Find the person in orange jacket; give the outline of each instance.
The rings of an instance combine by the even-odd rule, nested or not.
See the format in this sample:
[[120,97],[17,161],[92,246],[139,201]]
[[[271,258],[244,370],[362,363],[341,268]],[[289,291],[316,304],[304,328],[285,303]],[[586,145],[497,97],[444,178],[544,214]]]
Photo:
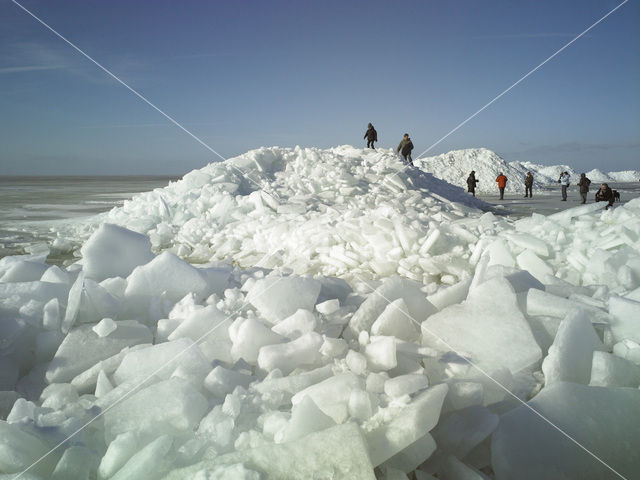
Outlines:
[[498,186],[500,193],[500,200],[503,200],[504,192],[506,186],[507,180],[507,178],[501,171],[496,179],[497,184],[498,182]]

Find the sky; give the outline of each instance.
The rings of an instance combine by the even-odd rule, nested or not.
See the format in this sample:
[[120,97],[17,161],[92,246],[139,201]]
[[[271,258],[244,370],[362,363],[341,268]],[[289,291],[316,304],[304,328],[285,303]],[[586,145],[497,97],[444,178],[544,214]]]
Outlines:
[[[328,147],[345,144],[365,146],[364,134],[368,121],[377,128],[380,147],[396,147],[404,132],[410,133],[417,154],[435,155],[456,149],[487,147],[509,161],[529,161],[546,165],[567,164],[583,171],[640,169],[640,8],[638,0],[631,0],[441,142],[441,138],[619,4],[621,0],[511,1],[502,0],[410,1],[279,1],[17,0],[226,159],[261,146]],[[0,175],[178,175],[217,161],[218,157],[125,88],[9,0],[0,0]]]

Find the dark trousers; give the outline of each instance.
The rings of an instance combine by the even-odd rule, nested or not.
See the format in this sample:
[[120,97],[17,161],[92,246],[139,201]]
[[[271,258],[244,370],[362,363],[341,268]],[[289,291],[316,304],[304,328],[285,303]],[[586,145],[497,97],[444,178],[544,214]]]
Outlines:
[[402,154],[403,160],[405,164],[410,164],[408,165],[414,166],[412,161],[411,154],[409,153],[407,154]]
[[586,203],[587,197],[587,192],[580,192],[581,199],[581,203],[584,204]]
[[374,140],[368,140],[367,144],[367,148],[372,148],[373,150],[374,146]]
[[474,197],[475,195],[475,189],[468,189],[468,191],[470,194],[471,192]]
[[566,201],[567,199],[567,185],[563,185],[561,186],[562,196],[562,200]]
[[500,200],[502,200],[503,199],[505,187],[499,187],[500,196]]
[[528,196],[532,198],[532,186],[529,186],[525,185],[525,196],[526,198]]

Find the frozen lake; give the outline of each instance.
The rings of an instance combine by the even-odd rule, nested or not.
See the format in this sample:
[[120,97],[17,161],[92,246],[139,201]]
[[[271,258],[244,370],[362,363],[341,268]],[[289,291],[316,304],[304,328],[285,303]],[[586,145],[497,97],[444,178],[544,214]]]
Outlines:
[[152,190],[166,185],[176,177],[156,176],[115,176],[101,177],[80,176],[76,177],[0,177],[0,257],[27,252],[30,248],[51,238],[50,228],[56,223],[83,218],[107,211],[129,199],[136,193]]

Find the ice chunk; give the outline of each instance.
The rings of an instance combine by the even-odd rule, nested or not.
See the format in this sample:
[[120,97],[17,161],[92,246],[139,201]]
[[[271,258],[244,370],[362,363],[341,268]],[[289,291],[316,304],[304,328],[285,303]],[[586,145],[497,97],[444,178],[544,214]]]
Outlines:
[[252,388],[261,393],[266,394],[278,392],[283,392],[293,395],[315,384],[323,381],[333,376],[331,365],[327,365],[298,375],[290,375],[286,377],[274,378],[268,378],[260,382],[253,385]]
[[560,324],[553,344],[549,349],[549,353],[542,363],[542,370],[545,375],[545,385],[550,385],[559,381],[570,381],[584,384],[588,384],[591,376],[591,361],[594,351],[605,350],[590,322],[584,317],[584,313],[579,310],[572,310]]
[[[543,389],[528,404],[559,428],[575,439],[626,478],[634,478],[640,470],[640,451],[637,447],[640,429],[640,416],[638,412],[640,393],[639,389],[593,387],[567,382],[559,382]],[[492,436],[492,465],[497,478],[516,478],[523,480],[549,478],[577,478],[591,480],[617,477],[613,472],[547,423],[524,406],[520,406],[502,416],[497,429]]]
[[435,293],[427,297],[428,301],[432,303],[438,310],[440,310],[450,305],[460,303],[467,298],[472,279],[472,278],[467,275],[463,280],[453,285],[440,289]]
[[60,314],[59,303],[57,298],[53,298],[47,302],[44,306],[43,313],[43,327],[47,330],[56,330],[60,329]]
[[247,388],[253,379],[253,377],[247,374],[227,369],[221,366],[216,366],[207,376],[204,381],[204,385],[206,389],[219,398],[223,398],[234,390],[236,386],[240,386]]
[[112,477],[131,457],[137,450],[138,446],[136,436],[133,432],[127,432],[118,435],[109,445],[105,454],[100,462],[98,469],[98,473],[99,477],[104,479]]
[[40,280],[44,273],[49,269],[49,265],[42,263],[31,261],[22,260],[14,262],[0,278],[0,282],[9,283],[27,282]]
[[515,267],[516,263],[511,250],[504,239],[498,238],[491,243],[486,250],[489,255],[489,266],[496,265],[503,265],[509,267]]
[[408,308],[404,300],[400,297],[387,305],[387,306],[371,327],[371,333],[374,335],[382,335],[393,336],[406,341],[412,342],[418,339],[420,334],[419,325],[413,318],[409,316]]
[[105,223],[100,226],[83,245],[80,251],[83,258],[83,270],[87,277],[99,281],[113,277],[127,277],[137,266],[146,264],[154,258],[151,248],[151,243],[148,237],[116,225]]
[[431,456],[436,449],[436,443],[431,435],[428,433],[417,440],[384,462],[381,466],[396,468],[408,474],[413,471],[420,465]]
[[202,394],[193,388],[191,384],[181,379],[171,378],[142,389],[129,396],[105,412],[104,417],[105,441],[110,442],[118,435],[129,431],[134,432],[141,438],[154,438],[164,434],[179,435],[193,430],[209,408],[208,402]]
[[92,329],[92,325],[82,325],[71,330],[66,336],[46,370],[46,379],[51,383],[67,382],[99,361],[106,359],[120,352],[123,348],[142,343],[150,343],[153,337],[148,328],[134,321],[121,321],[116,323],[119,327],[107,337],[99,337]]
[[362,354],[353,350],[349,350],[345,358],[346,364],[349,369],[350,370],[358,375],[364,374],[367,368],[367,361],[366,357]]
[[609,312],[613,318],[613,320],[610,326],[615,342],[621,341],[625,339],[629,339],[640,344],[640,302],[635,301],[616,296],[612,296],[609,300]]
[[294,340],[303,334],[313,331],[316,327],[316,319],[312,312],[307,310],[299,309],[294,314],[273,326],[272,330],[280,335]]
[[297,404],[292,409],[292,417],[283,432],[275,437],[277,443],[288,442],[302,438],[311,433],[335,426],[335,422],[321,411],[310,397],[306,396]]
[[337,311],[340,307],[340,303],[338,299],[333,299],[327,300],[321,303],[318,303],[315,307],[318,312],[322,314],[329,315]]
[[261,314],[265,319],[274,324],[294,314],[297,310],[302,309],[312,311],[321,289],[321,284],[317,280],[307,277],[292,275],[284,277],[271,276],[257,281],[248,293],[247,299]]
[[263,346],[259,351],[257,362],[259,367],[267,371],[271,371],[277,368],[286,374],[301,366],[312,366],[317,364],[319,360],[319,350],[323,342],[322,336],[315,332],[309,332],[290,342],[281,344]]
[[[298,440],[280,444],[268,444],[252,449],[223,455],[179,470],[175,470],[166,476],[164,480],[181,480],[187,478],[196,478],[197,474],[209,477],[218,468],[241,464],[250,469],[261,473],[260,477],[287,480],[310,479],[326,473],[327,477],[339,480],[375,480],[373,469],[367,454],[367,449],[358,426],[353,423],[348,423],[326,429],[306,436],[303,441]],[[223,472],[219,478],[259,478],[257,477],[237,477],[237,471],[221,470],[216,471]]]
[[103,318],[99,323],[92,327],[92,329],[99,337],[103,337],[107,336],[117,329],[117,324],[110,318]]
[[390,303],[397,299],[402,298],[407,306],[407,311],[411,318],[417,322],[421,322],[434,312],[436,312],[436,308],[426,299],[426,294],[420,290],[420,285],[415,282],[396,276],[385,280],[383,284],[362,303],[349,322],[349,328],[354,338],[362,331],[369,331],[376,319],[380,316]]
[[255,364],[258,360],[258,355],[261,348],[268,345],[276,344],[282,342],[284,338],[272,331],[253,317],[245,320],[239,320],[239,324],[235,325],[237,328],[234,333],[229,332],[233,343],[231,350],[232,359],[237,360],[242,359],[251,364]]
[[227,320],[227,316],[213,305],[208,306],[190,312],[168,336],[168,340],[172,341],[181,338],[189,338],[194,341],[198,341],[210,336],[214,338],[222,336],[224,339],[229,339],[225,332],[225,320]]
[[445,479],[468,480],[489,480],[491,478],[470,466],[464,463],[454,456],[450,454],[445,460],[438,472],[439,478]]
[[349,399],[353,390],[362,390],[364,386],[364,381],[356,375],[350,372],[345,372],[332,377],[301,390],[292,397],[292,404],[296,405],[302,401],[305,397],[309,396],[320,409],[337,423],[341,423],[347,418],[348,405]]
[[618,356],[622,358],[626,359],[637,365],[640,365],[640,345],[632,340],[627,339],[617,343],[613,347],[613,353]]
[[126,480],[130,479],[143,480],[153,480],[159,477],[162,473],[166,472],[170,464],[166,457],[173,443],[173,439],[168,435],[162,435],[147,445],[128,460],[126,464],[111,477],[111,480]]
[[127,311],[146,313],[151,299],[155,297],[160,297],[163,293],[167,299],[176,302],[192,291],[199,298],[206,298],[212,291],[204,274],[198,269],[169,252],[165,251],[143,266],[136,267],[127,279],[127,287],[125,291],[125,302]]
[[395,368],[398,364],[396,352],[396,343],[394,337],[384,336],[373,338],[371,343],[367,345],[364,350],[364,354],[367,359],[370,369],[378,371],[385,371]]
[[390,421],[379,423],[374,421],[375,417],[370,420],[371,424],[363,426],[371,463],[375,466],[379,465],[427,434],[438,422],[442,405],[449,388],[444,384],[440,384],[432,387],[415,397],[410,404],[400,409]]
[[89,448],[82,446],[71,446],[65,450],[61,458],[56,466],[50,480],[67,480],[71,479],[84,480],[88,480],[92,472],[94,472],[97,464],[97,459]]
[[178,366],[182,366],[187,371],[204,379],[210,370],[210,365],[199,349],[198,345],[189,339],[184,338],[128,352],[114,373],[113,378],[118,385],[128,381],[153,375],[162,379],[168,379]]
[[101,398],[107,393],[113,390],[113,385],[104,371],[105,370],[101,370],[97,377],[95,390],[94,393],[97,398]]
[[387,380],[384,385],[384,393],[391,397],[400,397],[404,395],[410,395],[420,390],[428,387],[428,380],[426,376],[414,374],[409,374],[405,375],[401,375]]
[[470,355],[470,359],[487,372],[505,366],[514,374],[536,364],[541,358],[542,353],[534,338],[528,323],[519,309],[515,293],[508,281],[500,278],[494,278],[481,284],[471,291],[468,298],[463,304],[450,306],[430,317],[423,325],[423,345],[447,351],[453,349],[463,355]]
[[63,333],[68,333],[76,321],[81,304],[84,287],[84,274],[82,271],[76,279],[69,291],[68,296],[64,320],[62,322],[61,328]]
[[552,267],[546,262],[539,257],[531,250],[525,250],[517,256],[517,263],[520,268],[528,272],[541,282],[543,282],[547,275],[553,275],[554,272]]
[[[7,474],[20,472],[29,467],[43,456],[49,451],[49,446],[44,442],[33,434],[25,432],[16,425],[10,424],[4,421],[0,420],[0,471]],[[32,472],[38,474],[48,476],[53,469],[57,461],[57,455],[49,455],[43,459],[33,467]]]
[[589,385],[594,386],[627,387],[637,388],[640,384],[640,367],[623,358],[601,351],[593,351],[593,361],[591,371],[591,378]]

